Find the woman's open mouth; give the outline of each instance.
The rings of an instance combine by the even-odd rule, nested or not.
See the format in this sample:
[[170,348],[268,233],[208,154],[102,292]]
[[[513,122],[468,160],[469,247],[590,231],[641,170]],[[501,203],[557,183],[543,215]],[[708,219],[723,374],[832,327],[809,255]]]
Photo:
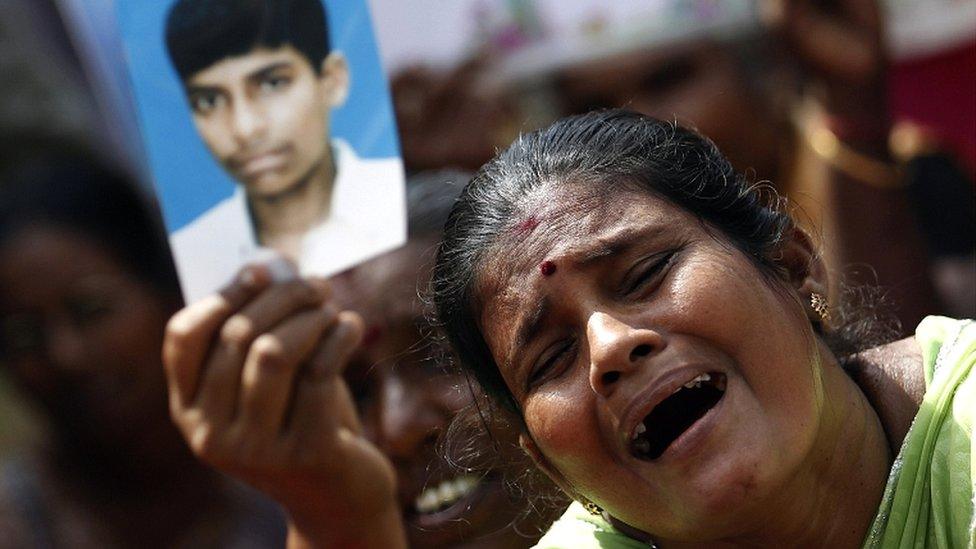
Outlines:
[[479,472],[474,474],[467,473],[431,481],[419,494],[411,498],[413,503],[404,506],[404,516],[411,547],[423,547],[440,548],[453,547],[493,533],[505,528],[522,511],[520,507],[513,507],[513,501],[506,490],[500,474],[493,472]]
[[727,385],[726,375],[718,372],[709,372],[701,374],[687,382],[655,407],[637,426],[632,434],[630,445],[630,451],[636,458],[648,461],[657,459],[666,451],[668,447],[718,403],[724,396]]
[[417,515],[432,515],[449,508],[473,493],[483,481],[480,477],[473,475],[463,475],[450,479],[444,480],[438,484],[426,487],[415,499],[413,509]]

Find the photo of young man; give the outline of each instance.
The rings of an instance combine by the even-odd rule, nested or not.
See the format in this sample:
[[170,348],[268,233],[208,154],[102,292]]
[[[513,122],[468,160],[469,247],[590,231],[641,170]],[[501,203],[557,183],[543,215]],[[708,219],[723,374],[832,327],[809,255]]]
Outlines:
[[234,193],[170,235],[188,301],[205,294],[226,281],[242,264],[255,259],[260,248],[271,248],[298,264],[301,273],[331,274],[402,243],[405,223],[402,163],[399,158],[361,159],[345,140],[329,135],[332,111],[345,103],[350,87],[350,69],[342,52],[330,49],[326,10],[320,0],[176,0],[166,15],[165,40],[168,56],[181,81],[194,127],[212,156],[237,184]]

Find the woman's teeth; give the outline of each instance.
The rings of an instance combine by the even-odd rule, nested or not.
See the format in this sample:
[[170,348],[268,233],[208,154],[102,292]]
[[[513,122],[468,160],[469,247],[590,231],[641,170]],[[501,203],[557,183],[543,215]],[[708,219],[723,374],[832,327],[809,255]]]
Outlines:
[[433,513],[449,507],[461,499],[472,493],[480,483],[480,477],[470,475],[467,475],[443,481],[435,487],[428,487],[421,492],[415,500],[415,507],[417,512],[423,514]]
[[721,400],[727,388],[727,376],[718,372],[700,374],[677,388],[670,396],[661,402],[640,422],[636,425],[631,435],[630,447],[633,454],[640,459],[653,460],[660,456],[670,444]]
[[697,387],[700,388],[702,382],[706,382],[711,380],[711,375],[707,373],[704,373],[691,380],[684,384],[684,388],[688,388],[689,389]]
[[[702,383],[709,383],[712,379],[712,375],[708,373],[703,373],[690,380],[674,391],[675,393],[683,388],[686,389],[701,388]],[[630,440],[635,441],[648,430],[642,421],[636,427]],[[716,381],[716,385],[720,385],[719,390],[725,391],[725,382],[723,378]]]

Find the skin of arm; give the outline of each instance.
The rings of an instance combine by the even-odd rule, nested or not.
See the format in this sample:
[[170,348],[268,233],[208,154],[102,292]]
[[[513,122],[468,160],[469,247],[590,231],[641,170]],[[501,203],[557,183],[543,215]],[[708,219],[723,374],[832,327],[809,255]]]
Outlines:
[[878,414],[893,454],[897,454],[919,408],[925,393],[925,383],[921,352],[914,338],[907,338],[864,351],[848,359],[848,366],[852,368],[854,379]]
[[341,374],[362,335],[362,320],[352,312],[339,311],[330,298],[330,288],[324,280],[312,279],[273,283],[268,269],[261,266],[246,267],[234,282],[219,292],[178,312],[167,325],[163,354],[169,389],[171,416],[196,456],[208,464],[257,488],[282,504],[289,516],[288,546],[305,548],[374,547],[406,547],[405,533],[395,497],[396,476],[390,461],[364,437],[354,403]]

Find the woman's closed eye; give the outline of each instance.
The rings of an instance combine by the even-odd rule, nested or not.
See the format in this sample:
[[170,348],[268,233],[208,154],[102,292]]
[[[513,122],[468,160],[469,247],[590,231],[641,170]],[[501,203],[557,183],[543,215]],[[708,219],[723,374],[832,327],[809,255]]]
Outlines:
[[671,250],[644,258],[626,272],[620,286],[622,296],[635,296],[655,285],[670,265],[678,250]]
[[576,344],[575,340],[559,340],[545,350],[540,356],[536,363],[532,368],[527,378],[527,386],[529,390],[537,387],[559,375],[567,363],[571,362],[575,355],[576,348]]

